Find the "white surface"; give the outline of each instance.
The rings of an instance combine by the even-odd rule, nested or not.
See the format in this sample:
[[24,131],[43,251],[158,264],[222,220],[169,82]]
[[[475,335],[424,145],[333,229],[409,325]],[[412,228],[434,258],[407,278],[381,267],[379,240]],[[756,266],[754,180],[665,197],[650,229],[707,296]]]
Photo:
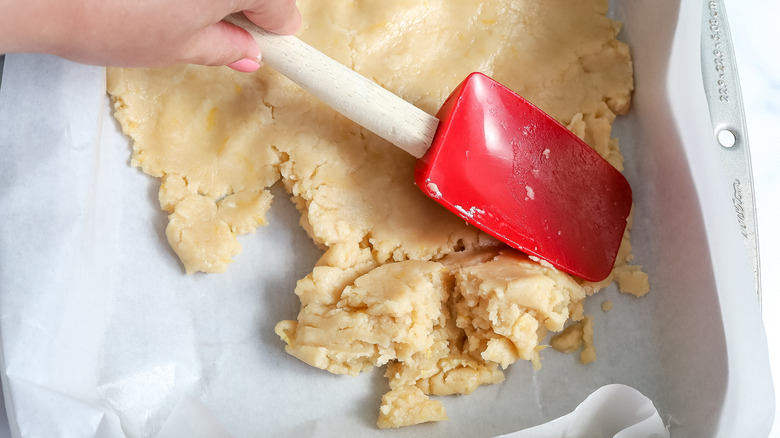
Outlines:
[[[777,270],[772,268],[780,261],[778,254],[779,244],[778,233],[772,230],[772,225],[780,222],[780,215],[776,193],[780,188],[775,174],[780,158],[776,149],[777,139],[772,132],[780,118],[777,76],[778,66],[772,56],[764,56],[763,53],[771,53],[772,44],[777,40],[777,32],[771,23],[772,12],[780,12],[774,2],[750,0],[739,3],[739,10],[733,5],[728,5],[729,16],[732,23],[732,31],[737,41],[737,53],[749,127],[749,132],[756,179],[759,210],[759,221],[764,281],[764,314],[771,317],[766,321],[770,344],[773,352],[780,352],[780,339],[772,334],[780,334],[780,329],[771,318],[780,308],[780,301],[774,299],[779,287]],[[662,391],[654,391],[648,386],[648,392],[653,393],[652,399],[663,399],[663,391],[669,391],[673,386],[657,380],[656,384]],[[220,299],[210,299],[202,294],[189,300],[202,300],[218,309],[227,305]],[[648,301],[637,305],[652,309],[660,304],[648,295]],[[153,204],[153,191],[137,197],[143,202]],[[154,222],[159,220],[154,211],[142,213],[146,220]],[[250,269],[249,262],[237,262],[231,269]],[[284,364],[297,369],[301,367],[294,363],[288,362],[289,358],[282,355],[280,359],[285,360]],[[131,176],[133,183],[144,184],[142,175]],[[245,252],[241,257],[245,260],[251,256],[252,248],[245,248]],[[133,378],[141,378],[136,375],[126,375],[126,383],[134,384]],[[376,380],[362,378],[363,384],[378,385]],[[108,163],[108,169],[114,169],[121,173],[120,165]],[[113,393],[116,402],[120,404],[124,402],[121,398],[122,394]],[[104,162],[108,157],[92,156],[96,162]],[[135,230],[141,235],[143,230],[148,232],[148,227],[134,225],[142,230]],[[284,201],[277,199],[274,211],[278,210]],[[170,401],[150,399],[150,403],[170,403]],[[112,387],[109,385],[101,389],[106,393],[112,393]],[[373,406],[374,399],[365,398],[370,406],[368,410]],[[777,366],[780,361],[773,355],[773,366]],[[478,403],[479,392],[470,397]],[[188,382],[175,381],[174,385],[187,385]],[[675,420],[667,413],[664,418],[668,421]],[[50,393],[41,395],[49,399],[55,395]],[[560,365],[545,363],[545,367],[556,367]],[[129,326],[125,329],[133,331],[132,323],[128,320]],[[112,271],[108,277],[113,277],[120,274]],[[145,393],[132,393],[124,396],[143,395]],[[233,355],[234,359],[252,359]],[[201,279],[193,281],[195,283],[212,280]],[[131,218],[127,218],[123,223],[132,223]],[[289,278],[295,278],[296,273],[290,273]],[[266,336],[265,342],[275,342]],[[561,414],[568,411],[557,408]],[[695,400],[702,400],[697,393]],[[225,378],[225,376],[211,376],[215,378]],[[288,280],[276,278],[283,283]],[[168,252],[164,257],[173,257]],[[288,314],[294,309],[285,309]],[[262,330],[267,331],[268,327],[264,325]],[[101,191],[97,191],[96,195],[101,196]],[[148,296],[152,301],[156,297]],[[662,355],[663,351],[654,351]],[[667,360],[661,356],[658,360]],[[590,376],[587,370],[583,374]],[[167,382],[162,375],[162,382]],[[233,348],[234,353],[240,349]],[[705,392],[707,388],[699,388]],[[78,174],[74,180],[79,180]],[[637,323],[643,323],[640,318]],[[745,56],[748,51],[751,55]]]

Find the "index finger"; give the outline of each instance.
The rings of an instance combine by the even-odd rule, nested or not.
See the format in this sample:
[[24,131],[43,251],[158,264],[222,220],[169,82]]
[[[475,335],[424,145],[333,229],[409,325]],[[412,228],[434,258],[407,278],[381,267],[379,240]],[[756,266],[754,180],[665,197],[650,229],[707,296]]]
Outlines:
[[293,34],[299,30],[301,23],[301,16],[296,4],[295,0],[251,0],[244,3],[244,7],[243,11],[247,18],[264,29],[274,33],[285,34]]

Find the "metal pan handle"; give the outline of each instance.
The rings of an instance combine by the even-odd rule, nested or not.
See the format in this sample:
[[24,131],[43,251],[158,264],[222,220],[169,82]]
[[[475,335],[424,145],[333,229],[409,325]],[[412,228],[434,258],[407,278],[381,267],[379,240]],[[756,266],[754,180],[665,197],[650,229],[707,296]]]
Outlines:
[[709,107],[713,130],[713,147],[718,148],[722,170],[730,185],[730,196],[736,218],[735,232],[740,234],[745,244],[746,253],[754,273],[756,292],[760,301],[761,293],[760,266],[754,191],[746,125],[735,58],[725,8],[722,0],[704,0],[703,5],[701,44],[702,78]]

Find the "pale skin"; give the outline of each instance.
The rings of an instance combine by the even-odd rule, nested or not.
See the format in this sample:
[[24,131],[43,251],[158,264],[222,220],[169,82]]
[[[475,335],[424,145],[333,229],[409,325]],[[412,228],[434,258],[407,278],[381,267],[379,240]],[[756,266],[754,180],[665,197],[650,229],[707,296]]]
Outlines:
[[301,18],[294,0],[0,0],[0,53],[48,53],[82,63],[107,66],[138,67],[151,67],[185,63],[207,65],[227,65],[239,71],[252,71],[259,68],[260,52],[252,37],[245,31],[221,20],[227,15],[243,11],[247,17],[259,26],[276,33],[293,34],[300,28]]

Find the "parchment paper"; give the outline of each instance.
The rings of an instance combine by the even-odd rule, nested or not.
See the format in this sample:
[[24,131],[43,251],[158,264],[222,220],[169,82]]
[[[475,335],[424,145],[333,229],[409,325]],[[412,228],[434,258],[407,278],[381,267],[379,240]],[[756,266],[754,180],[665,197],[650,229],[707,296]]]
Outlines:
[[[104,92],[104,71],[47,56],[15,55],[7,58],[0,101],[0,324],[3,386],[14,436],[154,437],[359,436],[451,436],[493,437],[538,425],[573,412],[584,399],[640,406],[622,437],[648,436],[645,430],[629,428],[653,418],[653,426],[668,427],[673,436],[759,436],[770,427],[774,407],[763,326],[741,244],[729,231],[734,224],[728,200],[717,195],[722,182],[717,165],[707,152],[708,120],[696,79],[698,59],[687,60],[699,42],[678,40],[688,26],[698,31],[699,4],[628,1],[616,4],[613,14],[626,22],[623,36],[633,47],[637,86],[634,109],[616,128],[636,200],[634,253],[651,277],[651,293],[639,300],[610,288],[589,299],[585,312],[595,317],[597,362],[580,366],[577,357],[545,349],[540,372],[521,362],[509,368],[504,384],[482,387],[468,397],[441,397],[451,420],[392,431],[378,431],[374,424],[381,395],[388,387],[380,369],[357,377],[337,376],[309,367],[283,352],[283,343],[272,332],[276,321],[295,317],[300,304],[292,292],[296,281],[310,271],[319,253],[298,225],[298,213],[278,186],[268,226],[240,239],[244,249],[225,275],[186,275],[164,239],[165,215],[157,206],[157,181],[129,167],[129,141],[120,134]],[[545,436],[594,436],[608,421],[590,402],[565,420],[586,427]],[[613,300],[614,309],[605,314],[599,307],[604,300]],[[642,393],[658,409],[654,417]],[[517,436],[542,436],[531,429]],[[581,421],[583,411],[596,420]]]

